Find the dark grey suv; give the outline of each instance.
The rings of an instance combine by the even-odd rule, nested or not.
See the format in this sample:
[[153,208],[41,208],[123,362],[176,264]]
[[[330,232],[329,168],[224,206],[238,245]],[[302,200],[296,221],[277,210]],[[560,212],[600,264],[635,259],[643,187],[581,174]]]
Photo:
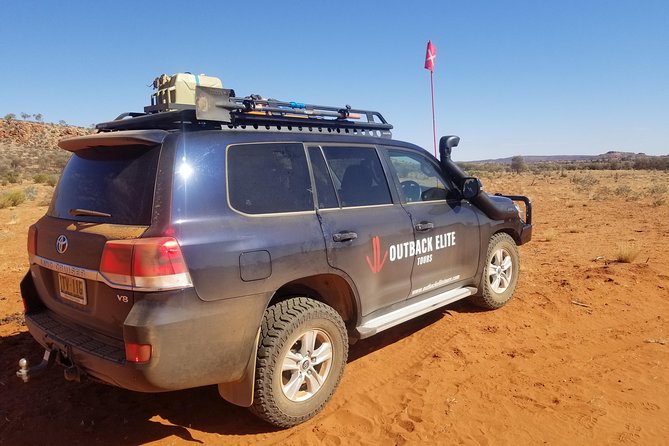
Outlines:
[[60,147],[71,152],[47,213],[29,229],[30,271],[21,283],[29,331],[46,350],[43,363],[30,368],[24,359],[17,374],[25,380],[55,362],[64,366],[66,378],[75,380],[83,376],[141,392],[158,392],[217,384],[222,398],[250,409],[268,422],[285,427],[305,421],[320,411],[336,389],[346,363],[348,344],[465,297],[486,308],[499,308],[511,298],[519,277],[518,245],[531,240],[531,205],[526,197],[484,194],[477,179],[468,177],[449,158],[458,137],[442,137],[440,162],[420,147],[390,138],[391,126],[376,112],[264,100],[257,97],[236,98],[232,91],[198,87],[198,107],[147,114],[134,113],[98,126],[100,133],[61,141]]

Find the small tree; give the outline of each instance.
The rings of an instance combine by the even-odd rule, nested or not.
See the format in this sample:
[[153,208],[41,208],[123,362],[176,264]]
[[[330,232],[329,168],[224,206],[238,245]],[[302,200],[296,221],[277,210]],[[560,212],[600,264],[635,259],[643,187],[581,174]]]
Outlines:
[[16,119],[16,115],[13,113],[9,113],[5,115],[4,118],[7,122],[10,122]]
[[518,174],[526,170],[527,167],[525,161],[523,157],[519,155],[512,157],[511,164],[511,170],[516,173]]
[[20,114],[22,119],[25,120],[26,120],[31,117],[31,114],[25,113],[26,112],[21,112]]
[[59,120],[58,124],[62,126],[66,126],[67,124],[65,120]]
[[41,113],[38,113],[33,115],[36,121],[38,122],[42,122],[43,117]]

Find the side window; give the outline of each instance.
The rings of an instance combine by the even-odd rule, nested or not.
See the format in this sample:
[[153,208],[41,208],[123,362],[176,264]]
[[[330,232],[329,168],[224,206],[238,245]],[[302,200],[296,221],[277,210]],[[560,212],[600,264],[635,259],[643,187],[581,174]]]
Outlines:
[[345,207],[391,204],[392,200],[386,179],[378,156],[374,147],[325,147],[323,149],[341,205]]
[[339,204],[335,192],[333,183],[322,153],[320,147],[309,147],[309,156],[314,176],[319,209],[334,208],[338,208]]
[[246,144],[229,146],[227,154],[228,193],[231,206],[238,211],[250,214],[259,214],[306,211],[313,210],[313,201],[310,178],[303,146],[299,144],[264,143],[266,144]]
[[408,203],[426,201],[444,200],[448,198],[454,198],[458,196],[453,188],[446,184],[433,164],[426,158],[419,154],[406,151],[389,149],[388,155],[395,174],[400,183],[400,192],[404,201]]

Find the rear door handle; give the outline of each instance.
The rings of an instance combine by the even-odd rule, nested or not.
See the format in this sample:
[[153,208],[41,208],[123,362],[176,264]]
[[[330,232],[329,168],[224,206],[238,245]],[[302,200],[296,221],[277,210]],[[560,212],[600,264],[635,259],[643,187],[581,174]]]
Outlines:
[[333,234],[333,241],[338,242],[344,242],[353,240],[357,238],[358,236],[356,232],[341,232]]
[[422,222],[415,225],[416,232],[417,231],[422,232],[428,231],[434,229],[434,224],[430,222]]

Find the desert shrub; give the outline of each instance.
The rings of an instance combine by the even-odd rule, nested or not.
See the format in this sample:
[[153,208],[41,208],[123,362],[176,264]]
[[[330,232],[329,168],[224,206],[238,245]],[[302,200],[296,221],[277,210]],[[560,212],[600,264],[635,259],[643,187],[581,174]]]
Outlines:
[[632,244],[625,244],[620,246],[616,254],[616,261],[620,263],[632,263],[639,254],[640,250],[636,245]]
[[595,192],[592,197],[592,199],[596,201],[603,200],[607,199],[610,195],[612,191],[611,190],[608,186],[602,186],[598,188],[597,188]]
[[24,191],[14,191],[12,192],[3,193],[0,197],[0,209],[12,206],[16,206],[24,202],[26,198]]
[[53,187],[57,184],[58,180],[58,177],[55,175],[50,175],[47,180],[46,183],[48,185]]
[[630,186],[628,185],[622,185],[617,187],[614,191],[614,193],[616,196],[625,198],[630,196],[633,192]]
[[576,185],[578,190],[589,190],[600,181],[593,175],[589,173],[582,175],[574,175],[570,181]]
[[657,198],[659,199],[655,199],[652,204],[654,208],[655,207],[658,207],[664,205],[666,201],[664,198]]
[[10,167],[13,169],[18,169],[24,166],[24,162],[21,158],[17,157],[15,157],[10,160]]
[[648,194],[651,195],[661,195],[666,194],[669,190],[669,189],[666,184],[659,184],[659,183],[653,185],[647,189]]
[[20,180],[20,176],[19,172],[13,170],[5,173],[3,178],[3,182],[12,183],[18,183]]
[[43,173],[38,173],[33,176],[33,179],[34,183],[38,183],[38,184],[47,182],[49,178],[49,176]]
[[29,186],[24,189],[25,198],[29,201],[32,201],[36,199],[38,192],[37,188],[33,185]]

